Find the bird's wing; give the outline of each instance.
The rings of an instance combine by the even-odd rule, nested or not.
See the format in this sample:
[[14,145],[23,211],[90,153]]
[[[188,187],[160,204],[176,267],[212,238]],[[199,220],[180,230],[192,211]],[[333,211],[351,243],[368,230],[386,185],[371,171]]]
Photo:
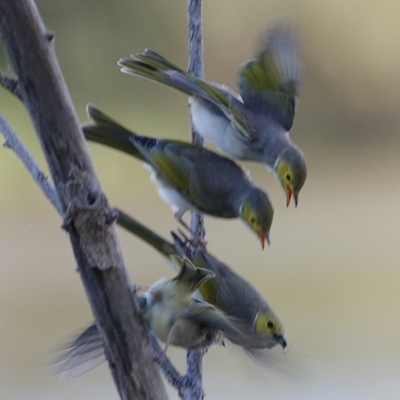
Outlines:
[[247,324],[245,324],[240,320],[230,316],[222,312],[215,307],[205,302],[195,299],[193,299],[191,303],[182,314],[180,317],[212,327],[221,331],[227,339],[247,349],[253,348],[253,337],[247,330]]
[[149,151],[135,140],[135,144],[144,157],[160,176],[162,177],[191,202],[189,190],[191,174],[195,162],[197,157],[201,156],[202,149],[200,146],[196,146],[182,142],[165,140],[159,140],[155,146]]
[[261,49],[254,59],[250,60],[243,65],[239,73],[238,82],[241,96],[246,107],[254,108],[273,117],[277,121],[288,131],[292,126],[295,114],[296,100],[298,95],[302,71],[302,66],[300,59],[296,27],[288,21],[280,21],[270,28],[263,37]]

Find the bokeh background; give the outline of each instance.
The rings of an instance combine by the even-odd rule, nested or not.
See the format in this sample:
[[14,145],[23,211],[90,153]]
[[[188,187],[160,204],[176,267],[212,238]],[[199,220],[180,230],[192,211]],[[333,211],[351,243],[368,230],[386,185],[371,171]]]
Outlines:
[[[277,349],[271,352],[269,365],[260,367],[232,345],[211,350],[205,357],[204,385],[208,399],[338,399],[398,399],[400,394],[399,239],[400,218],[399,157],[400,29],[398,21],[400,3],[395,0],[363,0],[245,1],[221,0],[204,2],[205,77],[236,88],[236,68],[252,55],[258,33],[272,20],[287,12],[301,22],[305,71],[304,84],[292,136],[307,155],[309,175],[297,209],[285,207],[284,195],[273,178],[262,166],[247,164],[255,180],[268,189],[276,209],[271,247],[261,253],[257,240],[237,221],[207,220],[209,249],[250,281],[263,293],[283,321],[290,346],[288,355]],[[17,399],[118,398],[106,364],[74,381],[64,382],[46,376],[46,355],[93,320],[76,268],[67,235],[60,229],[61,221],[12,152],[3,149],[0,153],[0,398]],[[55,48],[81,122],[85,121],[85,104],[92,102],[134,130],[149,136],[188,139],[188,100],[178,92],[120,73],[116,61],[146,47],[154,48],[184,68],[187,64],[186,2],[149,0],[38,0],[38,5],[47,27],[56,32]],[[90,148],[103,186],[111,203],[128,211],[166,237],[176,225],[168,206],[158,198],[145,169],[135,160],[93,144]],[[161,257],[135,238],[118,229],[130,275],[134,281],[147,286],[160,277],[174,275]],[[45,163],[28,116],[20,102],[0,88],[0,109],[45,171]],[[168,355],[183,369],[185,352],[171,348]],[[1,47],[0,68],[10,72],[10,66]]]

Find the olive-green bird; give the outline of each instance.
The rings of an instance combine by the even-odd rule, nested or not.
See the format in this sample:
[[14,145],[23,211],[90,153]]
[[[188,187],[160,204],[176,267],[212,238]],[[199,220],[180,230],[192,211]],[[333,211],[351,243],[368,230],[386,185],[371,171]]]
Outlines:
[[[145,241],[168,259],[178,253],[187,257],[197,268],[206,269],[212,272],[213,276],[201,285],[198,290],[204,300],[215,306],[226,314],[242,322],[242,330],[253,338],[250,345],[242,346],[251,353],[253,349],[273,348],[277,343],[284,349],[288,348],[284,335],[284,330],[281,322],[261,294],[248,282],[230,268],[203,249],[191,246],[180,239],[177,235],[173,234],[174,245],[170,243],[142,224],[118,209],[117,223],[125,229]],[[172,263],[174,267],[180,265],[176,263]]]
[[137,135],[123,127],[90,104],[87,112],[93,121],[83,125],[83,130],[87,139],[112,147],[139,158],[149,165],[152,172],[152,179],[155,183],[161,197],[172,206],[176,217],[181,222],[185,211],[192,210],[212,216],[224,218],[241,218],[258,236],[264,249],[265,241],[269,242],[269,234],[273,216],[273,209],[267,194],[252,182],[248,173],[231,160],[199,146],[179,141],[157,139]]
[[243,64],[238,75],[239,96],[226,86],[214,83],[206,82],[187,73],[154,51],[149,49],[118,62],[122,72],[146,78],[174,88],[190,96],[192,121],[197,133],[207,140],[213,143],[224,152],[236,158],[264,163],[269,169],[274,171],[285,192],[288,206],[292,196],[297,206],[299,193],[305,183],[307,171],[303,153],[291,140],[288,132],[292,128],[302,72],[302,65],[300,61],[297,31],[293,25],[287,21],[278,21],[262,37],[261,46],[255,57]]
[[[210,304],[192,298],[193,293],[205,282],[215,275],[209,270],[197,268],[187,259],[175,255],[170,258],[180,270],[178,275],[172,279],[162,278],[151,286],[142,299],[146,321],[151,329],[160,340],[166,343],[164,350],[158,362],[162,361],[169,344],[189,349],[206,349],[217,342],[223,336],[247,349],[253,339],[242,330],[242,324],[235,319],[225,314]],[[85,373],[102,363],[105,359],[103,343],[96,325],[92,324],[75,339],[63,349],[52,366],[52,375],[59,375],[62,380],[72,379]]]

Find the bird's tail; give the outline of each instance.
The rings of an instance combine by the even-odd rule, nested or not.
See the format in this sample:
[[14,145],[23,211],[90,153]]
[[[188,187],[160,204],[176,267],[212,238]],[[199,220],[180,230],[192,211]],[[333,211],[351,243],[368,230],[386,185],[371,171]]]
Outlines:
[[220,107],[224,106],[228,108],[230,101],[226,91],[222,90],[215,86],[193,76],[184,71],[156,52],[150,49],[146,49],[143,53],[139,53],[131,56],[130,58],[120,59],[118,63],[122,72],[138,76],[160,83],[178,90],[190,96],[195,95],[199,96],[211,102]]
[[196,291],[199,287],[201,285],[215,276],[215,275],[212,271],[202,268],[196,268],[188,258],[182,258],[177,256],[173,256],[174,262],[180,266],[180,271],[178,275],[173,279],[185,285],[192,293]]
[[170,243],[142,224],[121,210],[117,209],[118,213],[117,224],[141,239],[151,246],[164,256],[169,257],[177,254],[175,247]]
[[175,85],[170,78],[170,73],[177,73],[189,79],[189,75],[184,71],[153,50],[145,49],[144,53],[138,53],[133,55],[129,58],[120,59],[117,64],[121,67],[121,71],[125,73],[143,77],[150,80],[161,83],[174,88],[180,90],[189,95],[191,94],[191,91],[186,88]]
[[105,145],[114,149],[116,149],[126,153],[144,161],[146,161],[139,148],[151,149],[155,144],[157,139],[141,136],[127,129],[101,111],[93,105],[89,104],[87,107],[87,114],[92,120],[82,125],[83,132],[87,140]]

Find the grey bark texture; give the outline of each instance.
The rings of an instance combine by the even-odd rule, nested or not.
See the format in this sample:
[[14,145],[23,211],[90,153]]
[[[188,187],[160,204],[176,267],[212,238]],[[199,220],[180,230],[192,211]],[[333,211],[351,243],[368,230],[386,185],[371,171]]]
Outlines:
[[[204,72],[203,38],[202,9],[202,0],[187,0],[188,4],[188,32],[189,54],[189,61],[188,72],[196,77],[203,78]],[[186,376],[191,384],[180,393],[181,397],[189,400],[198,400],[204,398],[204,391],[202,381],[203,352],[196,350],[189,350],[187,356],[187,371]],[[195,212],[192,212],[191,219],[191,225],[192,239],[204,241],[205,235],[204,217]],[[193,124],[191,124],[191,136],[193,144],[203,145],[204,141],[201,136],[196,133]]]

